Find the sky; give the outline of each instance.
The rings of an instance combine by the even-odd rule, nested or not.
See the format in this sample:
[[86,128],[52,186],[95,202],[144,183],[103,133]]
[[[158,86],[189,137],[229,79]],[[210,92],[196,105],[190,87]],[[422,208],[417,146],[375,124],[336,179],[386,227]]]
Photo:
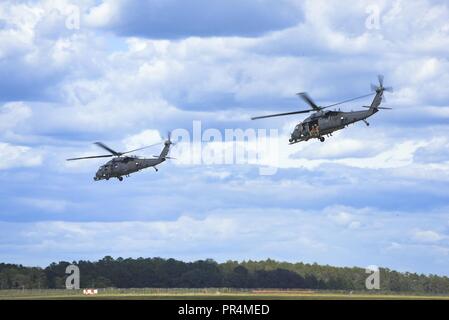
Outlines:
[[[26,0],[0,2],[0,262],[44,266],[53,261],[94,260],[110,255],[114,257],[164,257],[190,261],[209,258],[219,261],[273,259],[287,261],[363,267],[372,265],[419,273],[449,275],[449,7],[446,1],[380,1],[214,0],[84,0],[78,1]],[[370,83],[377,83],[377,74],[385,75],[385,85],[395,87],[382,103],[393,110],[382,110],[369,119],[370,127],[360,122],[329,137],[323,144],[317,140],[288,145],[288,137],[296,123],[304,119],[303,115],[252,121],[252,116],[303,109],[307,107],[295,94],[306,90],[320,106],[370,93]],[[100,140],[120,152],[162,141],[170,130],[179,141],[171,153],[176,159],[160,165],[158,173],[150,168],[121,181],[93,181],[93,175],[104,159],[68,162],[64,159],[105,153],[92,143]],[[277,148],[260,151],[261,161],[209,161],[204,158],[244,145],[247,151],[258,145],[241,137],[232,142],[214,139],[236,128],[270,133],[268,140]],[[201,137],[194,143],[177,136],[181,131],[193,138],[197,124],[215,138]],[[371,97],[339,106],[343,111],[357,110],[371,102]],[[149,157],[160,152],[160,145],[137,154]],[[197,149],[202,158],[191,160]]]

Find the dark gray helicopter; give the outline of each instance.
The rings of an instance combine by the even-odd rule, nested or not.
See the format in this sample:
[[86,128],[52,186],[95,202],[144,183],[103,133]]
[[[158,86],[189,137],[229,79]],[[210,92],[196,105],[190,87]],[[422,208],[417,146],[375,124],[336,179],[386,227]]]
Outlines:
[[170,150],[170,146],[175,144],[171,142],[169,132],[168,139],[164,142],[164,147],[159,156],[153,156],[156,158],[142,158],[135,156],[123,156],[126,154],[148,148],[163,143],[159,143],[128,151],[124,152],[117,152],[100,142],[94,143],[112,154],[107,155],[103,155],[83,157],[67,159],[67,161],[98,158],[115,157],[109,161],[98,169],[94,178],[95,181],[102,180],[108,180],[111,178],[116,178],[120,181],[123,181],[123,176],[128,176],[132,173],[136,172],[149,167],[153,167],[157,171],[156,165],[157,165],[163,162],[167,159],[174,159],[167,156]]
[[[332,135],[332,132],[342,129],[355,122],[362,121],[369,127],[369,124],[366,119],[376,113],[380,109],[390,109],[392,108],[380,107],[383,97],[383,91],[392,92],[392,87],[383,87],[383,75],[378,75],[379,86],[371,84],[371,89],[375,92],[323,107],[316,105],[310,97],[305,93],[297,93],[312,109],[307,110],[290,112],[256,117],[251,118],[252,120],[297,114],[312,112],[314,113],[295,126],[295,128],[289,140],[290,144],[297,143],[303,141],[308,141],[309,139],[316,138],[323,142],[325,141],[324,136]],[[369,110],[365,110],[347,112],[324,110],[328,108],[369,96],[375,94],[375,96],[370,106],[363,106]]]

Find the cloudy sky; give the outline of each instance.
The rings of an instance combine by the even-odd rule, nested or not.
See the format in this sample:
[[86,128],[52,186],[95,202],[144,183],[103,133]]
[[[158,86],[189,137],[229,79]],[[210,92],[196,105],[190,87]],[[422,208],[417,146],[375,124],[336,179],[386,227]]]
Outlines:
[[[97,259],[107,255],[127,257],[170,257],[186,260],[213,258],[219,260],[273,259],[345,266],[376,265],[406,271],[449,275],[449,12],[447,1],[402,1],[196,0],[80,0],[1,1],[0,11],[0,261],[42,266],[57,260]],[[65,158],[104,153],[91,143],[100,140],[120,151],[158,142],[169,130],[184,129],[193,135],[194,120],[205,129],[278,129],[278,135],[271,137],[278,147],[266,157],[265,165],[276,169],[272,175],[260,175],[260,163],[248,162],[223,164],[187,161],[182,142],[172,150],[177,159],[161,165],[157,173],[150,168],[121,182],[117,180],[94,182],[92,178],[102,159],[67,163]],[[379,73],[385,74],[385,83],[396,88],[385,103],[392,111],[381,111],[370,119],[371,127],[358,123],[325,140],[288,145],[288,134],[303,117],[297,116],[250,122],[249,117],[272,112],[292,111],[307,107],[294,94],[305,90],[320,104],[324,105],[367,93]],[[228,149],[229,143],[203,141],[201,148]],[[369,98],[341,106],[348,111],[370,103]],[[160,152],[160,145],[138,155],[149,156]]]

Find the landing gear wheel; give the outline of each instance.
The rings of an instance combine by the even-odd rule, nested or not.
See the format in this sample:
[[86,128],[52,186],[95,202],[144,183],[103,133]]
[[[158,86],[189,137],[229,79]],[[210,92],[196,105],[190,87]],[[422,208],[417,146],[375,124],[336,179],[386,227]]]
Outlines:
[[323,141],[324,143],[325,139],[324,137],[320,137],[319,139],[322,143]]
[[118,177],[119,182],[120,181],[123,181],[123,177]]

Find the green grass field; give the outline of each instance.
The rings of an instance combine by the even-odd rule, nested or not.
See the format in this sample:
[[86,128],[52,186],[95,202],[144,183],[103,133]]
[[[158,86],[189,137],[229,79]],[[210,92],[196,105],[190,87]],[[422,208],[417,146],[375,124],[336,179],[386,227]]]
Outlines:
[[449,296],[435,295],[394,294],[384,293],[360,293],[338,292],[294,290],[245,290],[223,289],[100,289],[97,295],[84,295],[81,290],[0,290],[0,300],[13,300],[22,299],[45,300],[64,300],[68,299],[93,300],[99,299],[108,300],[218,300],[222,299],[239,300],[247,300],[251,299],[262,300],[372,300],[407,300],[414,299],[418,300],[427,299],[442,299],[449,300]]

